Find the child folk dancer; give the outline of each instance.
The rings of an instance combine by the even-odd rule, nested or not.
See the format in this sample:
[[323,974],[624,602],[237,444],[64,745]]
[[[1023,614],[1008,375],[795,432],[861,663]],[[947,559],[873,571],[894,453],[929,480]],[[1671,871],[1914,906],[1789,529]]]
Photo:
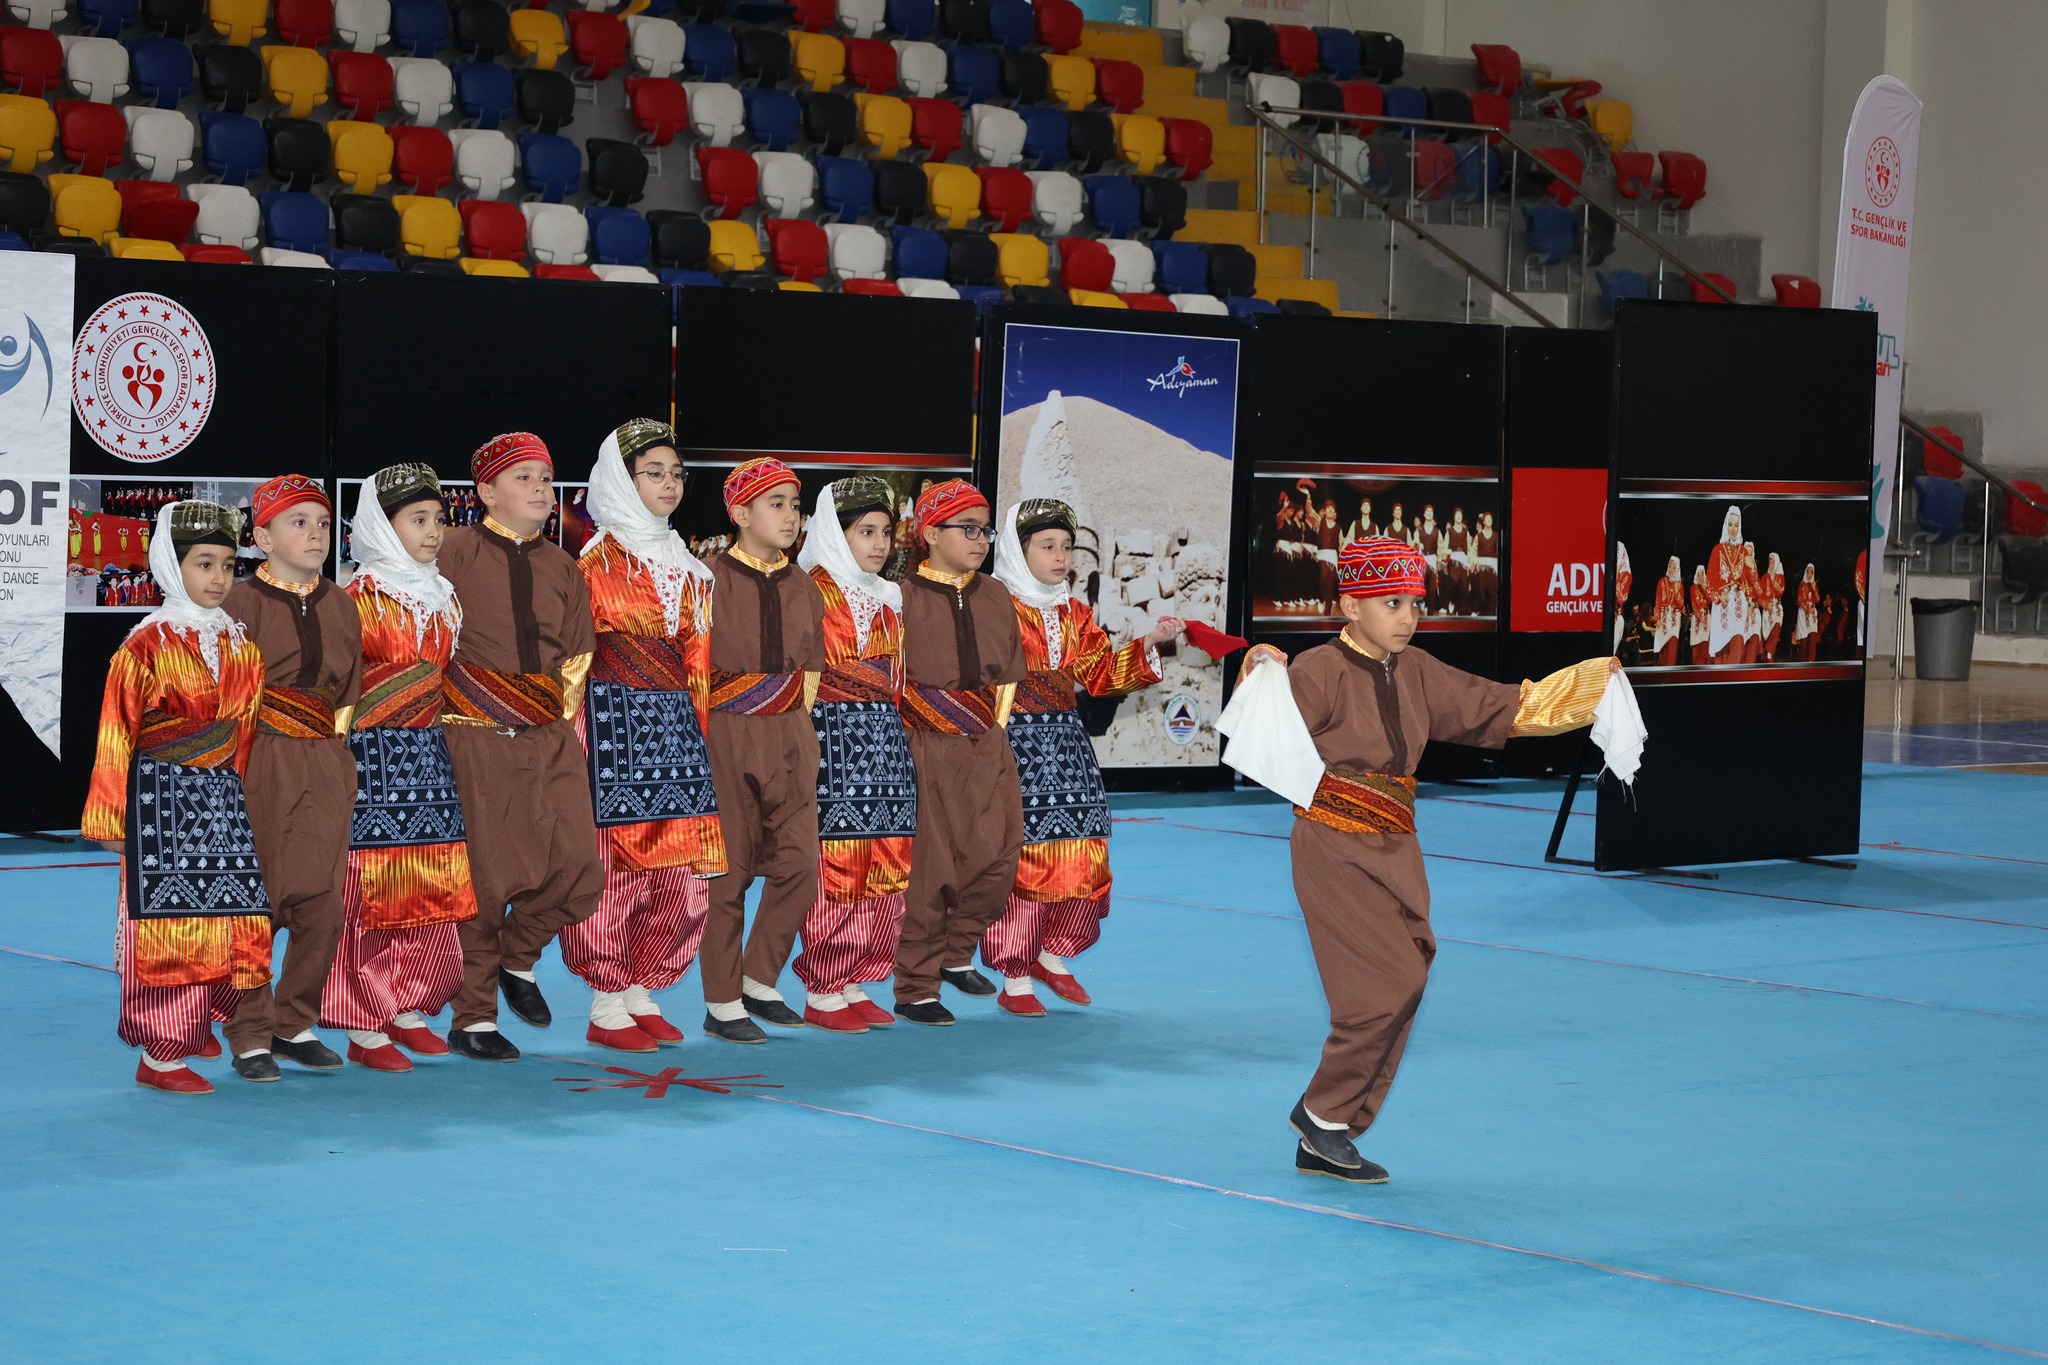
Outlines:
[[458,924],[477,914],[463,817],[440,714],[445,674],[461,628],[461,610],[452,585],[435,566],[446,533],[441,484],[429,466],[402,463],[380,471],[362,485],[350,533],[350,551],[358,569],[346,588],[361,623],[363,689],[348,739],[358,777],[344,895],[345,922],[341,943],[322,995],[322,1022],[349,1030],[348,1060],[376,1071],[407,1072],[413,1064],[400,1049],[427,1056],[447,1055],[450,1046],[425,1023],[453,999],[464,978]]
[[323,573],[332,544],[332,507],[322,487],[301,475],[285,475],[257,486],[251,507],[256,545],[266,556],[255,577],[231,589],[222,607],[241,624],[264,658],[265,684],[245,776],[251,825],[272,907],[273,928],[290,934],[274,993],[268,984],[247,991],[226,1031],[237,1073],[251,1082],[277,1080],[276,1053],[310,1069],[338,1069],[344,1061],[316,1037],[322,991],[336,954],[346,917],[343,894],[357,781],[356,763],[345,742],[361,683],[360,627],[356,607]]
[[892,974],[904,912],[917,819],[916,776],[898,701],[902,688],[902,588],[880,575],[895,551],[891,492],[882,478],[854,475],[821,489],[798,564],[815,580],[824,600],[825,669],[811,715],[821,752],[819,776],[819,892],[802,928],[803,947],[793,966],[809,995],[803,1019],[813,1026],[852,1034],[895,1023],[894,1016],[869,1000],[861,986]]
[[986,497],[966,482],[952,478],[921,493],[914,512],[929,557],[904,584],[904,685],[901,706],[917,778],[917,825],[894,985],[897,1016],[923,1025],[950,1026],[955,1018],[938,998],[941,979],[970,996],[994,995],[997,988],[971,966],[977,940],[1002,914],[1015,877],[1023,836],[1021,790],[1007,728],[1014,692],[1027,673],[1015,605],[1002,583],[978,572],[995,534]]
[[459,926],[464,963],[449,1042],[453,1051],[479,1061],[516,1062],[521,1053],[496,1027],[499,992],[517,1015],[535,1027],[548,1027],[552,1017],[532,970],[546,946],[562,929],[596,912],[604,887],[585,756],[573,727],[595,647],[589,592],[573,558],[541,535],[555,508],[552,457],[538,436],[514,431],[494,438],[471,455],[472,474],[485,514],[481,525],[448,531],[438,561],[462,604],[464,624],[446,673],[442,719],[462,807],[478,914]]
[[595,611],[596,655],[580,720],[587,750],[606,881],[597,914],[562,930],[563,963],[590,985],[594,994],[586,1040],[623,1051],[646,1052],[683,1040],[683,1032],[664,1018],[650,993],[674,986],[694,961],[705,929],[708,878],[725,873],[726,860],[704,731],[710,697],[709,640],[712,576],[668,523],[687,484],[671,428],[659,421],[634,418],[606,437],[591,475],[587,507],[597,529],[578,561]]
[[[1384,1183],[1388,1172],[1359,1156],[1353,1142],[1378,1115],[1400,1062],[1437,947],[1429,923],[1429,891],[1414,823],[1415,766],[1429,740],[1499,748],[1509,737],[1560,733],[1589,724],[1618,662],[1604,656],[1520,686],[1482,680],[1408,647],[1421,616],[1426,569],[1420,553],[1403,541],[1375,538],[1347,544],[1341,558],[1344,628],[1337,640],[1302,652],[1286,669],[1287,690],[1265,694],[1304,725],[1323,770],[1309,807],[1296,806],[1291,843],[1294,883],[1333,1018],[1320,1065],[1288,1120],[1297,1134],[1296,1169],[1359,1183]],[[1245,675],[1263,662],[1286,663],[1278,649],[1259,644],[1246,656]],[[1242,732],[1242,718],[1225,717],[1232,734]]]
[[[231,587],[241,520],[237,511],[208,502],[179,501],[159,509],[147,559],[165,604],[142,619],[111,658],[81,834],[121,856],[121,913],[114,951],[122,990],[118,1038],[143,1050],[135,1082],[173,1094],[212,1094],[212,1085],[185,1064],[185,1057],[220,1055],[210,1022],[231,1020],[244,993],[262,986],[271,976],[270,902],[260,873],[242,785],[265,675],[260,652],[221,604]],[[212,871],[193,873],[179,867],[189,857],[217,860]]]
[[[803,1027],[803,1021],[774,988],[818,891],[818,740],[808,713],[810,696],[825,665],[823,601],[812,577],[796,568],[786,553],[801,527],[800,489],[796,475],[779,460],[746,461],[727,477],[721,491],[737,540],[713,562],[715,617],[710,636],[711,693],[708,747],[729,871],[712,884],[700,966],[707,1008],[705,1032],[731,1043],[761,1043],[766,1037],[749,1013],[780,1027]],[[765,883],[751,934],[742,949],[745,895],[756,876]]]
[[1043,1017],[1046,1011],[1032,987],[1034,977],[1071,1004],[1092,1003],[1066,963],[1098,941],[1112,883],[1108,864],[1109,808],[1093,746],[1075,704],[1077,686],[1099,697],[1126,695],[1162,681],[1157,647],[1177,637],[1182,623],[1164,617],[1146,637],[1115,649],[1086,604],[1070,595],[1067,582],[1078,518],[1068,504],[1052,499],[1029,499],[1010,508],[999,530],[995,574],[1013,597],[1028,673],[1018,689],[1007,729],[1023,791],[1036,798],[1026,809],[1018,867],[1003,916],[981,936],[981,959],[1006,979],[999,1005],[1014,1016]]

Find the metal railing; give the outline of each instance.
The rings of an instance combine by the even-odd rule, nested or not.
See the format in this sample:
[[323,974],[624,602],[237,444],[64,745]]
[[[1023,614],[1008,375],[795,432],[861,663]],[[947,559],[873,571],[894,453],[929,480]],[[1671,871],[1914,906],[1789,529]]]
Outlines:
[[[1983,479],[1988,487],[1981,509],[1980,543],[1977,558],[1979,633],[1988,633],[1996,621],[1990,584],[1990,564],[1994,546],[1992,534],[1992,501],[1988,489],[1995,488],[2034,511],[2048,516],[2048,506],[2032,497],[1914,419],[1901,412],[1899,467],[1902,472],[1905,464],[1905,435],[1909,431],[1930,445],[1945,452]],[[1905,479],[1894,478],[1892,536],[1900,545],[1895,638],[1895,676],[1903,667],[1905,619],[1909,604],[1908,586],[1914,562],[1925,549],[1931,570],[1933,544],[1915,545],[1904,536]]]

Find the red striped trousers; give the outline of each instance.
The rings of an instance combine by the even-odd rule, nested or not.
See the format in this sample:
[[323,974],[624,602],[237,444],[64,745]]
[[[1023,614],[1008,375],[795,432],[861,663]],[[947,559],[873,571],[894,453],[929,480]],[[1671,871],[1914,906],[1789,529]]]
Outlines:
[[135,922],[124,913],[120,918],[114,953],[121,984],[121,1004],[117,1036],[125,1044],[142,1048],[153,1061],[172,1062],[196,1055],[208,1044],[212,1023],[232,1020],[242,994],[226,978],[218,982],[168,986],[146,986],[137,979],[134,963]]
[[368,929],[362,923],[364,904],[360,880],[360,853],[350,851],[344,887],[344,927],[334,962],[323,985],[320,1016],[322,1026],[379,1032],[397,1016],[410,1010],[434,1016],[453,999],[463,981],[463,964],[458,925],[453,922],[386,930]]
[[893,975],[906,903],[903,892],[850,904],[818,900],[808,912],[800,931],[802,949],[792,966],[808,991],[822,995],[837,994],[849,985],[884,980]]
[[597,991],[618,992],[636,984],[655,992],[675,985],[695,961],[704,935],[709,899],[709,883],[681,867],[641,871],[621,870],[611,865],[608,830],[599,829],[600,847],[607,870],[599,909],[587,919],[563,928],[558,938],[564,964]]
[[1042,950],[1063,958],[1078,956],[1099,940],[1101,921],[1108,913],[1108,897],[1039,902],[1010,895],[1005,913],[982,935],[981,948],[983,963],[1007,977],[1026,978]]

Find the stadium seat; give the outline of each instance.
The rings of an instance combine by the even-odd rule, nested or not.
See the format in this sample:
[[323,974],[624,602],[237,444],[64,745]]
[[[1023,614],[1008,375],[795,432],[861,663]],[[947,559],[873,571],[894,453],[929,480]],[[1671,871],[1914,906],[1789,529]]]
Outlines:
[[1248,248],[1234,243],[1209,243],[1201,248],[1207,258],[1209,292],[1225,299],[1253,294],[1256,288],[1256,258]]
[[380,55],[347,51],[332,51],[328,57],[335,100],[343,112],[343,117],[359,121],[374,121],[378,113],[392,106],[394,77],[390,65]]
[[1651,153],[1618,151],[1611,156],[1614,171],[1616,192],[1623,201],[1638,201],[1651,184],[1655,174],[1655,158]]
[[1029,0],[989,0],[987,11],[990,37],[995,44],[1005,49],[1021,49],[1035,40],[1035,16]]
[[790,34],[792,69],[798,79],[815,91],[831,91],[842,81],[845,70],[845,48],[838,38],[828,33],[799,32]]
[[1177,305],[1181,295],[1206,293],[1208,286],[1208,259],[1201,246],[1193,244],[1155,240],[1150,245],[1155,261],[1155,279],[1159,290],[1174,297]]
[[1359,35],[1361,50],[1360,68],[1363,75],[1382,84],[1391,84],[1399,80],[1404,72],[1405,60],[1405,43],[1392,33],[1361,31]]
[[[267,245],[281,249],[320,252],[327,248],[329,236],[329,217],[327,205],[307,192],[271,191],[258,196]],[[454,217],[454,208],[443,201],[435,201],[448,210],[450,218]]]
[[1132,179],[1119,175],[1092,176],[1083,182],[1087,200],[1089,220],[1097,230],[1111,237],[1128,237],[1139,226],[1141,198],[1139,188]]
[[1168,296],[1147,292],[1132,292],[1120,296],[1127,308],[1136,311],[1144,311],[1172,313],[1177,311]]
[[734,74],[737,64],[737,49],[731,31],[708,24],[685,25],[686,42],[684,60],[686,71],[700,82],[724,82]]
[[912,141],[926,159],[936,162],[945,162],[962,144],[964,115],[961,107],[947,100],[928,98],[913,98],[906,101],[910,107],[912,118],[911,131]]
[[263,247],[257,253],[259,262],[265,266],[294,268],[331,269],[329,262],[322,256],[318,254],[281,248]]
[[[837,0],[836,11],[839,22],[854,38],[871,39],[884,28],[886,13],[885,0]],[[920,37],[924,35],[909,32],[907,28],[897,24],[896,31],[907,37]]]
[[1612,318],[1619,302],[1625,299],[1647,299],[1649,295],[1649,281],[1640,271],[1619,270],[1595,271],[1595,278],[1600,290],[1603,313]]
[[833,0],[795,0],[791,35],[793,44],[798,31],[814,35],[831,33],[837,23],[836,6]]
[[927,186],[922,167],[912,163],[877,161],[873,166],[875,181],[875,211],[884,223],[909,224],[925,213],[927,202]]
[[449,67],[438,61],[417,57],[392,58],[394,102],[398,110],[417,125],[432,125],[451,112],[454,106],[453,76]]
[[626,19],[630,62],[637,74],[654,77],[674,77],[684,67],[687,48],[687,36],[682,26],[669,19],[637,15]]
[[[1428,103],[1428,118],[1444,122],[1467,123],[1473,122],[1473,110],[1470,94],[1454,88],[1430,87],[1425,92]],[[1469,136],[1463,132],[1455,130],[1429,129],[1427,135],[1440,140]],[[1304,86],[1304,96],[1308,94],[1308,85]]]
[[[544,266],[580,266],[588,261],[589,225],[584,215],[567,205],[528,202],[517,207],[526,221],[527,249],[534,260]],[[708,243],[708,228],[705,235]]]
[[[336,195],[329,201],[334,223],[335,250],[330,252],[330,260],[338,253],[355,256],[370,255],[390,257],[402,250],[401,216],[390,200],[369,195]],[[524,241],[524,223],[521,219],[520,240]],[[468,201],[485,204],[490,201]]]
[[1631,105],[1621,100],[1608,99],[1595,102],[1589,106],[1589,125],[1611,152],[1626,148],[1633,137],[1633,110]]
[[1045,108],[1025,108],[1016,110],[1024,124],[1024,161],[1039,170],[1052,170],[1068,159],[1070,130],[1066,116],[1061,110]]
[[1693,154],[1681,152],[1665,152],[1660,154],[1663,171],[1662,183],[1653,191],[1653,198],[1658,201],[1660,215],[1666,212],[1674,214],[1687,212],[1705,195],[1707,170],[1703,160]]
[[1555,203],[1525,205],[1522,210],[1528,252],[1524,268],[1545,268],[1567,261],[1577,244],[1576,218],[1570,211]]
[[950,261],[950,253],[945,240],[936,233],[920,228],[899,226],[889,229],[892,252],[892,274],[899,279],[907,277],[933,279],[943,279]]
[[1111,256],[1114,266],[1111,288],[1117,294],[1148,293],[1152,290],[1155,265],[1153,254],[1146,243],[1127,240],[1112,240],[1102,243]]
[[876,39],[850,38],[843,43],[847,79],[860,90],[875,94],[888,94],[897,87],[897,54],[891,43]]
[[1299,80],[1314,75],[1320,70],[1320,43],[1313,29],[1293,24],[1273,24],[1271,28],[1274,45],[1274,60],[1279,70]]
[[399,212],[401,221],[401,248],[407,255],[443,260],[455,260],[460,254],[461,218],[455,206],[444,199],[421,196],[402,195],[393,197],[392,203]]
[[695,154],[705,198],[720,218],[734,219],[756,202],[758,195],[758,168],[752,156],[745,151],[728,147],[699,147]]
[[634,209],[616,206],[592,205],[584,211],[590,230],[590,253],[595,264],[604,265],[646,267],[651,247],[651,228],[646,219]]
[[948,256],[945,278],[955,285],[980,286],[993,285],[996,281],[1000,257],[999,249],[989,235],[970,231],[946,233]]
[[517,146],[522,178],[528,190],[546,202],[560,202],[577,188],[583,173],[581,154],[573,142],[561,135],[538,133],[521,133],[514,139]]
[[1182,46],[1187,59],[1203,74],[1211,74],[1221,69],[1230,59],[1230,51],[1233,35],[1225,19],[1203,13],[1191,13],[1183,27]]
[[1914,511],[1918,533],[1913,535],[1910,542],[1915,548],[1950,543],[1962,531],[1966,510],[1966,495],[1961,485],[1951,478],[1925,475],[1913,479]]
[[177,246],[165,241],[116,235],[108,244],[112,255],[117,258],[183,261],[184,256]]
[[89,37],[72,37],[64,41],[66,82],[79,97],[101,103],[110,103],[130,90],[129,53],[121,43],[111,38]]
[[1095,96],[1119,114],[1132,114],[1144,103],[1144,70],[1134,63],[1119,60],[1095,59],[1093,63]]
[[616,284],[657,284],[662,283],[654,273],[642,266],[626,264],[601,264],[593,264],[590,268],[601,282]]
[[1417,201],[1428,203],[1443,200],[1455,188],[1457,173],[1457,156],[1449,143],[1429,138],[1417,138],[1412,147],[1413,196]]
[[526,254],[526,220],[516,205],[498,201],[470,199],[458,204],[467,256],[474,258],[496,260],[522,261]]
[[1136,181],[1140,194],[1140,220],[1147,235],[1156,238],[1170,238],[1184,227],[1187,207],[1187,192],[1181,181],[1163,177],[1144,177]]
[[962,44],[987,44],[991,38],[989,19],[989,0],[938,0],[938,32],[942,36]]
[[1479,205],[1500,186],[1500,162],[1497,152],[1491,147],[1477,141],[1458,144],[1455,149],[1456,166],[1453,175],[1453,201],[1467,207]]
[[769,244],[769,263],[778,275],[801,282],[812,282],[826,273],[829,248],[825,229],[812,221],[797,218],[771,217],[763,221]]
[[1067,235],[1085,217],[1085,192],[1081,180],[1063,171],[1035,171],[1028,174],[1033,186],[1033,210],[1035,218],[1048,235],[1058,237]]
[[232,264],[247,265],[255,263],[245,250],[235,246],[199,243],[185,243],[179,249],[184,260],[190,263],[207,264]]
[[1068,300],[1073,306],[1118,309],[1127,309],[1128,305],[1121,296],[1109,291],[1077,288],[1068,291]]
[[1233,317],[1243,318],[1264,314],[1278,314],[1283,310],[1274,302],[1254,296],[1231,296],[1225,300],[1228,313]]
[[488,62],[461,62],[452,67],[456,99],[466,117],[465,126],[497,130],[516,109],[518,97],[514,73],[507,68]]
[[889,44],[895,51],[897,85],[910,96],[934,98],[944,94],[948,84],[948,63],[945,51],[933,43],[896,39]]
[[1276,41],[1272,26],[1255,19],[1233,17],[1224,20],[1229,27],[1228,62],[1233,71],[1240,75],[1268,69],[1276,60]]
[[1068,111],[1068,151],[1078,170],[1092,174],[1104,169],[1118,158],[1117,136],[1115,124],[1108,114],[1094,110]]
[[186,188],[186,194],[199,206],[192,233],[200,243],[230,245],[246,251],[253,250],[259,243],[260,211],[256,199],[242,186],[215,184],[194,184]]
[[160,37],[129,39],[127,44],[133,89],[137,95],[164,110],[174,110],[196,87],[194,62],[190,50],[179,40]]
[[[2005,526],[2012,535],[2034,539],[2048,535],[2048,515],[2035,510],[2009,492],[2002,497]],[[2038,482],[2026,479],[2011,480],[2013,489],[2035,503],[2048,504],[2048,496]]]
[[1540,183],[1547,179],[1546,191],[1558,206],[1568,208],[1579,195],[1571,182],[1584,184],[1584,162],[1576,152],[1564,147],[1549,146],[1534,148],[1534,157],[1539,164],[1531,170]]
[[1113,115],[1119,158],[1133,167],[1134,175],[1150,176],[1165,159],[1166,130],[1160,120],[1141,114]]
[[1512,97],[1520,88],[1522,71],[1520,55],[1514,48],[1500,44],[1475,44],[1470,47],[1478,67],[1478,80],[1481,89],[1506,97]]
[[646,156],[633,144],[612,139],[592,138],[585,142],[588,188],[593,201],[616,207],[631,205],[644,197],[649,168]]
[[[1740,296],[1734,281],[1724,274],[1716,272],[1703,272],[1699,277],[1688,279],[1692,301],[1703,303],[1724,303],[1728,301],[1720,295],[1724,293],[1739,300]],[[1719,287],[1721,294],[1709,287],[1708,281]]]
[[195,160],[195,128],[187,118],[174,110],[132,106],[122,111],[128,123],[129,159],[152,180],[169,182],[192,168]]
[[1317,27],[1312,29],[1318,44],[1320,68],[1336,81],[1349,81],[1357,75],[1361,63],[1362,47],[1356,32],[1331,27]]
[[228,45],[246,47],[269,32],[269,6],[266,0],[208,0],[208,16],[215,33]]
[[[86,176],[103,176],[126,159],[127,121],[113,105],[81,100],[57,100],[53,106],[25,96],[0,96],[0,156],[13,150],[16,158],[9,168],[25,171],[50,158],[53,142],[67,164]],[[21,161],[22,149],[31,149],[28,161]]]
[[712,147],[727,148],[746,132],[745,105],[740,91],[721,82],[690,82],[684,84],[692,130]]
[[803,136],[814,145],[819,155],[836,156],[860,141],[857,107],[851,97],[837,92],[807,92],[801,96]]
[[1071,110],[1087,109],[1095,100],[1096,67],[1088,60],[1079,56],[1055,56],[1046,58],[1048,90],[1052,98]]
[[816,201],[816,171],[811,161],[798,153],[763,151],[754,153],[758,176],[758,198],[766,215],[781,218],[795,218],[807,211]]
[[209,28],[204,0],[143,0],[140,9],[141,26],[149,32],[174,39],[190,39]]
[[599,282],[599,277],[590,267],[583,265],[553,264],[538,264],[533,267],[532,275],[539,279],[560,281],[564,280],[588,282]]
[[1110,291],[1115,269],[1114,258],[1104,244],[1093,239],[1069,236],[1058,239],[1060,287],[1069,290]]
[[573,122],[577,90],[567,73],[555,70],[523,69],[515,73],[515,106],[520,124],[542,133],[553,133]]
[[885,274],[887,241],[879,231],[867,226],[841,223],[825,225],[828,242],[828,257],[832,273],[842,284],[856,280],[880,280]]
[[862,138],[873,150],[872,155],[878,160],[892,159],[911,143],[912,113],[909,103],[896,97],[862,92],[854,96],[859,116]]
[[1071,0],[1038,0],[1034,7],[1035,29],[1037,42],[1056,54],[1068,54],[1082,41],[1085,12]]
[[267,153],[267,143],[261,125],[244,115],[208,110],[200,115],[202,153],[210,172],[224,184],[241,185],[252,175],[263,168]]
[[569,49],[566,27],[561,18],[544,9],[523,8],[512,11],[509,18],[508,43],[514,57],[538,70],[553,70]]
[[653,162],[656,170],[660,168],[660,148],[670,145],[678,133],[689,127],[688,97],[682,85],[673,79],[634,77],[624,83],[632,119],[639,132],[639,145],[654,150]]
[[350,50],[360,53],[373,53],[390,41],[392,26],[391,0],[336,0],[334,23],[334,36]]
[[58,89],[63,80],[64,55],[62,45],[56,35],[44,29],[23,27],[0,28],[0,80],[24,97],[41,97]]
[[997,279],[1003,287],[1013,289],[1022,286],[1046,286],[1049,282],[1049,253],[1045,242],[1039,238],[1023,234],[998,233],[990,235],[999,252]]
[[81,238],[106,245],[118,231],[123,205],[121,197],[112,182],[101,177],[62,173],[48,177],[48,188],[52,197],[54,225],[59,236]]
[[791,68],[790,44],[782,33],[767,27],[737,30],[736,45],[736,61],[739,75],[759,86],[775,86],[785,79]]
[[764,261],[756,229],[749,224],[734,220],[722,219],[710,223],[709,257],[714,268],[722,273],[753,271],[760,269]]
[[902,297],[902,291],[894,281],[883,279],[856,278],[847,280],[842,284],[842,292],[850,294]]
[[994,101],[999,96],[999,64],[993,52],[985,48],[956,43],[947,47],[948,88],[952,97],[965,105]]
[[925,162],[923,168],[927,181],[927,199],[932,217],[945,228],[960,229],[971,223],[980,213],[981,180],[967,167],[934,162]]
[[1428,97],[1426,91],[1416,87],[1386,86],[1382,92],[1383,112],[1396,120],[1390,130],[1410,139],[1418,134],[1414,124],[1400,121],[1428,117]]
[[1207,171],[1212,161],[1213,133],[1208,125],[1190,119],[1169,118],[1161,120],[1165,135],[1164,150],[1166,165],[1174,170],[1182,180],[1195,180]]
[[[332,165],[332,147],[324,125],[307,119],[273,116],[263,126],[267,147],[267,167],[273,180],[284,190],[305,191],[326,178]],[[292,48],[275,50],[299,52],[304,50]]]
[[1487,125],[1497,131],[1486,134],[1488,146],[1498,146],[1503,135],[1511,131],[1512,105],[1506,97],[1486,92],[1475,92],[1468,96],[1470,121]]
[[976,104],[969,111],[973,149],[976,159],[992,167],[1014,167],[1024,154],[1025,121],[1013,110],[996,105]]
[[864,161],[844,157],[819,157],[817,161],[819,202],[824,212],[845,223],[852,223],[872,210],[874,185],[872,172]]
[[327,47],[332,41],[333,7],[331,0],[274,0],[273,15],[276,36],[279,41],[297,47],[315,49]]
[[449,45],[450,17],[447,7],[439,0],[391,0],[391,40],[403,54],[419,58],[432,58]]
[[327,103],[329,92],[329,70],[327,62],[316,52],[295,46],[269,45],[258,50],[265,67],[269,95],[291,119],[302,120],[315,109]]
[[1005,52],[1000,59],[998,74],[998,90],[1003,97],[1020,105],[1042,104],[1050,98],[1047,57],[1035,52]]
[[[1292,109],[1302,107],[1300,82],[1289,76],[1255,72],[1248,77],[1247,100],[1254,106],[1269,106],[1273,109]],[[1272,112],[1269,116],[1280,126],[1287,127],[1298,121],[1298,115]]]
[[395,180],[414,194],[432,195],[453,181],[453,148],[446,134],[437,129],[396,125],[387,129],[393,143],[392,171]]
[[942,280],[917,277],[900,278],[896,281],[897,289],[904,297],[917,298],[957,299],[961,296],[954,286]]
[[1819,284],[1810,278],[1794,274],[1772,274],[1771,279],[1779,306],[1802,308],[1818,308],[1822,306],[1822,296]]
[[711,227],[697,214],[668,210],[649,213],[651,233],[651,255],[656,268],[700,270],[707,268]]
[[522,265],[511,261],[483,259],[464,256],[457,259],[462,272],[468,275],[490,277],[527,278],[529,274]]
[[509,137],[495,130],[459,129],[449,135],[453,150],[453,171],[456,184],[469,194],[481,198],[494,199],[512,189],[517,182],[517,150]]
[[174,245],[182,244],[189,238],[198,213],[197,204],[177,194],[176,187],[162,182],[134,182],[147,186],[160,187],[170,191],[168,195],[147,199],[135,199],[124,202],[122,232],[132,238],[151,239]]
[[789,91],[763,86],[746,88],[742,93],[747,132],[753,141],[770,151],[785,151],[800,138],[802,129],[802,109],[796,96]]

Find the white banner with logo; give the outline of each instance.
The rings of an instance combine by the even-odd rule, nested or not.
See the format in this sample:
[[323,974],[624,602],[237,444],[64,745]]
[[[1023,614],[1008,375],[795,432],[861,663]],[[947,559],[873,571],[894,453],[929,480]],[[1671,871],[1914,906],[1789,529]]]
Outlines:
[[68,522],[65,494],[69,473],[74,257],[56,254],[0,251],[0,685],[51,754],[59,754]]
[[1831,307],[1876,312],[1878,329],[1872,472],[1870,565],[1881,565],[1892,509],[1895,505],[1903,372],[1902,337],[1906,320],[1912,228],[1922,103],[1903,83],[1888,75],[1872,79],[1857,100],[1846,142]]

